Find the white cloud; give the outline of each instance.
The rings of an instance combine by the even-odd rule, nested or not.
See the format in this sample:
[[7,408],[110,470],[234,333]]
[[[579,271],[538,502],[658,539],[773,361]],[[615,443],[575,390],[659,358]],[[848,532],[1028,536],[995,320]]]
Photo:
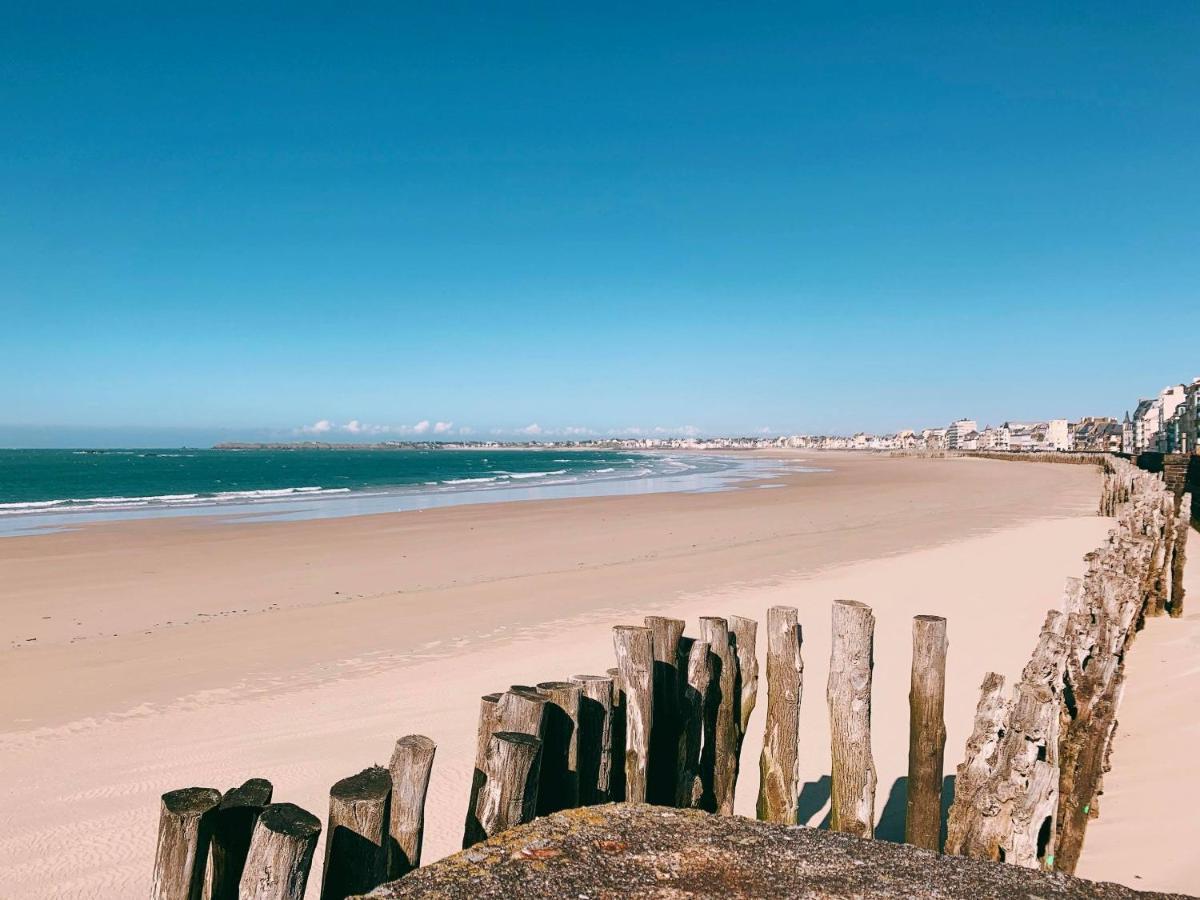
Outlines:
[[450,431],[453,426],[452,422],[437,421],[434,426],[434,432],[437,434],[443,434]]
[[417,434],[423,434],[429,430],[430,426],[430,422],[427,420],[423,420],[412,426],[412,431]]
[[318,434],[328,432],[334,427],[331,421],[322,419],[310,425],[304,426],[300,429],[301,432]]
[[756,430],[761,434],[765,435],[773,433],[775,431],[769,426],[764,426]]
[[342,430],[352,434],[356,434],[364,431],[364,426],[357,420],[351,420],[351,421],[342,426]]
[[531,435],[539,435],[543,432],[541,426],[536,423],[532,423],[524,428],[519,429],[520,433]]
[[458,435],[469,435],[473,433],[473,429],[468,426],[460,426],[458,430]]
[[[339,432],[351,435],[422,435],[431,431],[436,434],[449,434],[453,429],[454,423],[450,421],[437,421],[433,423],[429,420],[422,420],[414,424],[406,424],[392,425],[367,423],[357,419],[353,419],[341,424],[326,419],[322,419],[310,425],[303,426],[295,430],[297,433],[312,434],[327,434],[333,432]],[[471,434],[471,429],[465,425],[458,429],[459,434]]]

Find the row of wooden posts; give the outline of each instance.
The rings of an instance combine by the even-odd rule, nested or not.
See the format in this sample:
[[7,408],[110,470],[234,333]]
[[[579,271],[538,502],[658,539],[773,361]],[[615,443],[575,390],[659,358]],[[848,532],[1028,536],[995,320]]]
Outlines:
[[1088,821],[1098,815],[1104,773],[1108,770],[1127,652],[1145,616],[1182,615],[1184,558],[1190,515],[1190,496],[1173,496],[1159,476],[1144,472],[1122,459],[1105,459],[1100,515],[1117,516],[1117,524],[1101,547],[1087,555],[1084,577],[1068,579],[1063,609],[1048,612],[1033,655],[1007,700],[1004,695],[1004,678],[992,672],[985,677],[964,764],[959,766],[947,829],[946,852],[1073,873],[1079,860]]
[[[742,617],[702,617],[696,637],[685,636],[683,620],[649,615],[643,625],[613,628],[616,666],[605,673],[518,686],[482,697],[462,846],[467,847],[542,814],[613,801],[643,802],[732,815],[743,743],[758,694],[757,621]],[[1068,583],[1066,612],[1050,612],[1032,658],[1008,701],[1001,675],[987,675],[964,762],[959,768],[947,831],[946,852],[1073,871],[1108,760],[1126,649],[1143,615],[1182,611],[1182,559],[1187,520],[1160,480],[1120,460],[1106,461],[1100,513],[1120,517],[1106,544],[1088,557],[1087,574]],[[154,900],[301,900],[322,825],[315,816],[289,803],[272,804],[270,783],[257,778],[227,792],[192,787],[163,796],[153,891]],[[335,900],[365,892],[420,865],[425,798],[436,747],[431,739],[415,734],[399,740],[389,768],[371,767],[331,788],[321,899]],[[876,778],[870,737],[874,620],[870,606],[838,599],[832,607],[832,640],[827,692],[831,737],[831,829],[869,838],[874,835]],[[947,623],[943,617],[922,615],[913,620],[906,842],[937,852],[941,847]],[[766,624],[766,711],[756,815],[762,820],[796,825],[801,786],[799,713],[803,694],[802,630],[795,607],[770,608]]]

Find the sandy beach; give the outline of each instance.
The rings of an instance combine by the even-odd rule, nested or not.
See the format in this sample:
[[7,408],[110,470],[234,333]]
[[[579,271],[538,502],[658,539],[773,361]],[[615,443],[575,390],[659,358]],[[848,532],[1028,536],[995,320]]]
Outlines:
[[[201,519],[111,523],[63,533],[0,540],[3,623],[0,647],[0,752],[0,897],[140,897],[149,885],[159,793],[192,784],[224,788],[255,775],[273,780],[276,799],[295,802],[324,818],[330,784],[374,762],[386,762],[397,736],[425,732],[439,743],[427,810],[426,861],[458,850],[472,761],[478,695],[510,685],[553,679],[612,666],[610,626],[653,612],[685,617],[693,634],[697,616],[738,613],[762,620],[771,604],[797,605],[804,631],[805,822],[819,824],[827,808],[828,732],[825,696],[830,600],[846,596],[872,604],[876,613],[873,740],[879,779],[878,836],[897,840],[902,835],[911,616],[929,612],[949,618],[946,774],[960,762],[981,679],[989,669],[1014,677],[1028,657],[1046,610],[1060,605],[1064,578],[1082,572],[1082,555],[1099,544],[1111,523],[1093,515],[1099,476],[1089,467],[828,454],[814,461],[829,470],[724,492],[496,504],[321,521],[228,525]],[[1157,851],[1160,835],[1137,817],[1156,813],[1121,797],[1141,791],[1135,774],[1153,767],[1154,714],[1146,704],[1196,697],[1194,614],[1180,622],[1156,621],[1136,644],[1103,820],[1092,826],[1080,873],[1149,888],[1196,891],[1200,868],[1189,853]],[[753,815],[764,703],[760,698],[743,754],[737,810]],[[1167,666],[1191,687],[1170,698],[1155,692],[1156,666]],[[1200,831],[1181,813],[1170,846],[1186,847]],[[1171,713],[1196,733],[1195,704]],[[1189,742],[1175,729],[1180,755]]]

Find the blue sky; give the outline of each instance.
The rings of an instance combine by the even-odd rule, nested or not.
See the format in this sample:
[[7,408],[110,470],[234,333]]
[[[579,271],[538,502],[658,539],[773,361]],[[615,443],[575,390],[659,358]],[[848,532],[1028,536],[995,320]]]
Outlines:
[[125,4],[7,4],[0,18],[0,444],[165,443],[286,436],[328,421],[334,436],[591,431],[695,429],[704,432],[891,430],[950,421],[1118,414],[1141,396],[1200,373],[1200,103],[1200,8],[1195,3],[645,4]]

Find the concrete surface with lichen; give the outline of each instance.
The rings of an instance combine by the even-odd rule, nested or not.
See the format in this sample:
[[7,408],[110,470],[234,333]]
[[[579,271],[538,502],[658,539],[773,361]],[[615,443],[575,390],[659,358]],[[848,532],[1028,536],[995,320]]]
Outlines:
[[491,840],[416,871],[367,895],[372,900],[419,897],[449,900],[484,898],[575,898],[579,900],[611,900],[622,897],[671,898],[842,898],[858,900],[897,900],[901,898],[967,898],[973,900],[1020,898],[1096,898],[1102,900],[1179,897],[1000,864],[937,855],[905,845],[861,839],[812,828],[773,825],[739,817],[720,817],[700,812],[630,804],[613,804],[558,813],[508,831]]

